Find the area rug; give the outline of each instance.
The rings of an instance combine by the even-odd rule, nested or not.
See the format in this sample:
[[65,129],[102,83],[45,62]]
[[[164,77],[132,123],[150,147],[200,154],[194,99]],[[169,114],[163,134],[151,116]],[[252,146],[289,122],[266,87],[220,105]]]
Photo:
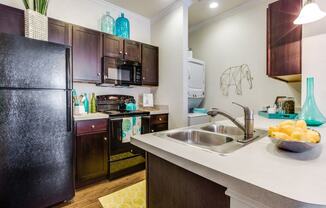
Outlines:
[[99,198],[99,200],[103,208],[146,208],[146,184],[145,180],[138,183],[128,187],[103,197]]

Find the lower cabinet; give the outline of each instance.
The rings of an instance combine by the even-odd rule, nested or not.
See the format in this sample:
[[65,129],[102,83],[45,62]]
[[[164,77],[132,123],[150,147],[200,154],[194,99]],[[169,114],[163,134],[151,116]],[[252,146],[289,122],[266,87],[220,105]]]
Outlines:
[[150,132],[152,133],[162,131],[168,130],[168,114],[161,114],[157,115],[151,115],[150,126]]
[[[109,149],[108,132],[104,131],[95,132],[97,127],[89,121],[80,121],[86,124],[75,125],[77,126],[77,132],[83,132],[80,134],[77,133],[76,140],[76,188],[87,185],[96,181],[106,178],[108,171],[108,154]],[[82,131],[78,128],[85,127],[86,125],[90,125],[92,129],[88,132]]]

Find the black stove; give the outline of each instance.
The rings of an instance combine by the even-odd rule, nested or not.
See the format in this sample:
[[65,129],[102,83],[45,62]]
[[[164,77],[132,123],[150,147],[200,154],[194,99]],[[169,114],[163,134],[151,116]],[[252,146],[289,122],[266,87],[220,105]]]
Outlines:
[[142,111],[138,110],[132,111],[126,110],[127,104],[131,103],[135,104],[135,100],[133,96],[123,95],[102,95],[97,97],[97,111],[100,112],[105,113],[109,115],[108,123],[109,141],[109,169],[108,176],[110,180],[124,176],[137,171],[145,169],[145,151],[133,145],[129,142],[127,142],[123,139],[124,131],[124,122],[128,123],[128,120],[133,120],[137,118],[141,118],[141,132],[142,134],[150,132],[150,113],[146,111]]
[[129,103],[133,103],[135,104],[136,102],[133,96],[123,95],[100,95],[102,96],[97,96],[97,111],[100,112],[105,113],[111,116],[134,116],[145,115],[149,115],[149,111],[143,111],[137,110],[133,111],[129,110],[126,110],[126,105]]

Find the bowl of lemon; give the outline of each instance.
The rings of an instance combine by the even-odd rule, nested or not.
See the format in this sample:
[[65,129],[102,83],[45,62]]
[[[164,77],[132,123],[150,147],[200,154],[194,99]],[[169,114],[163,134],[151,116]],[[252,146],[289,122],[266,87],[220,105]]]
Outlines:
[[299,153],[306,151],[315,147],[319,145],[321,140],[321,136],[319,132],[315,130],[307,128],[307,125],[305,121],[301,120],[296,121],[292,120],[282,121],[279,125],[269,127],[268,134],[272,142],[279,148],[288,151]]

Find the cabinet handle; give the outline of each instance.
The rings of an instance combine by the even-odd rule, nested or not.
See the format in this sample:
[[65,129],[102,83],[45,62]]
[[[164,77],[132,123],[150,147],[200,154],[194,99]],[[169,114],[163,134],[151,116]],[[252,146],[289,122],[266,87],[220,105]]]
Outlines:
[[125,51],[125,55],[128,55],[127,51],[126,53]]
[[154,130],[151,130],[152,133],[154,133]]
[[144,80],[147,78],[143,77],[143,81]]
[[92,125],[91,128],[94,129],[95,127],[95,125]]
[[162,121],[162,118],[159,118],[159,121]]
[[107,141],[107,137],[104,137],[104,141]]
[[119,54],[122,54],[124,52],[120,51],[119,50]]
[[97,76],[101,76],[101,73],[97,73]]

